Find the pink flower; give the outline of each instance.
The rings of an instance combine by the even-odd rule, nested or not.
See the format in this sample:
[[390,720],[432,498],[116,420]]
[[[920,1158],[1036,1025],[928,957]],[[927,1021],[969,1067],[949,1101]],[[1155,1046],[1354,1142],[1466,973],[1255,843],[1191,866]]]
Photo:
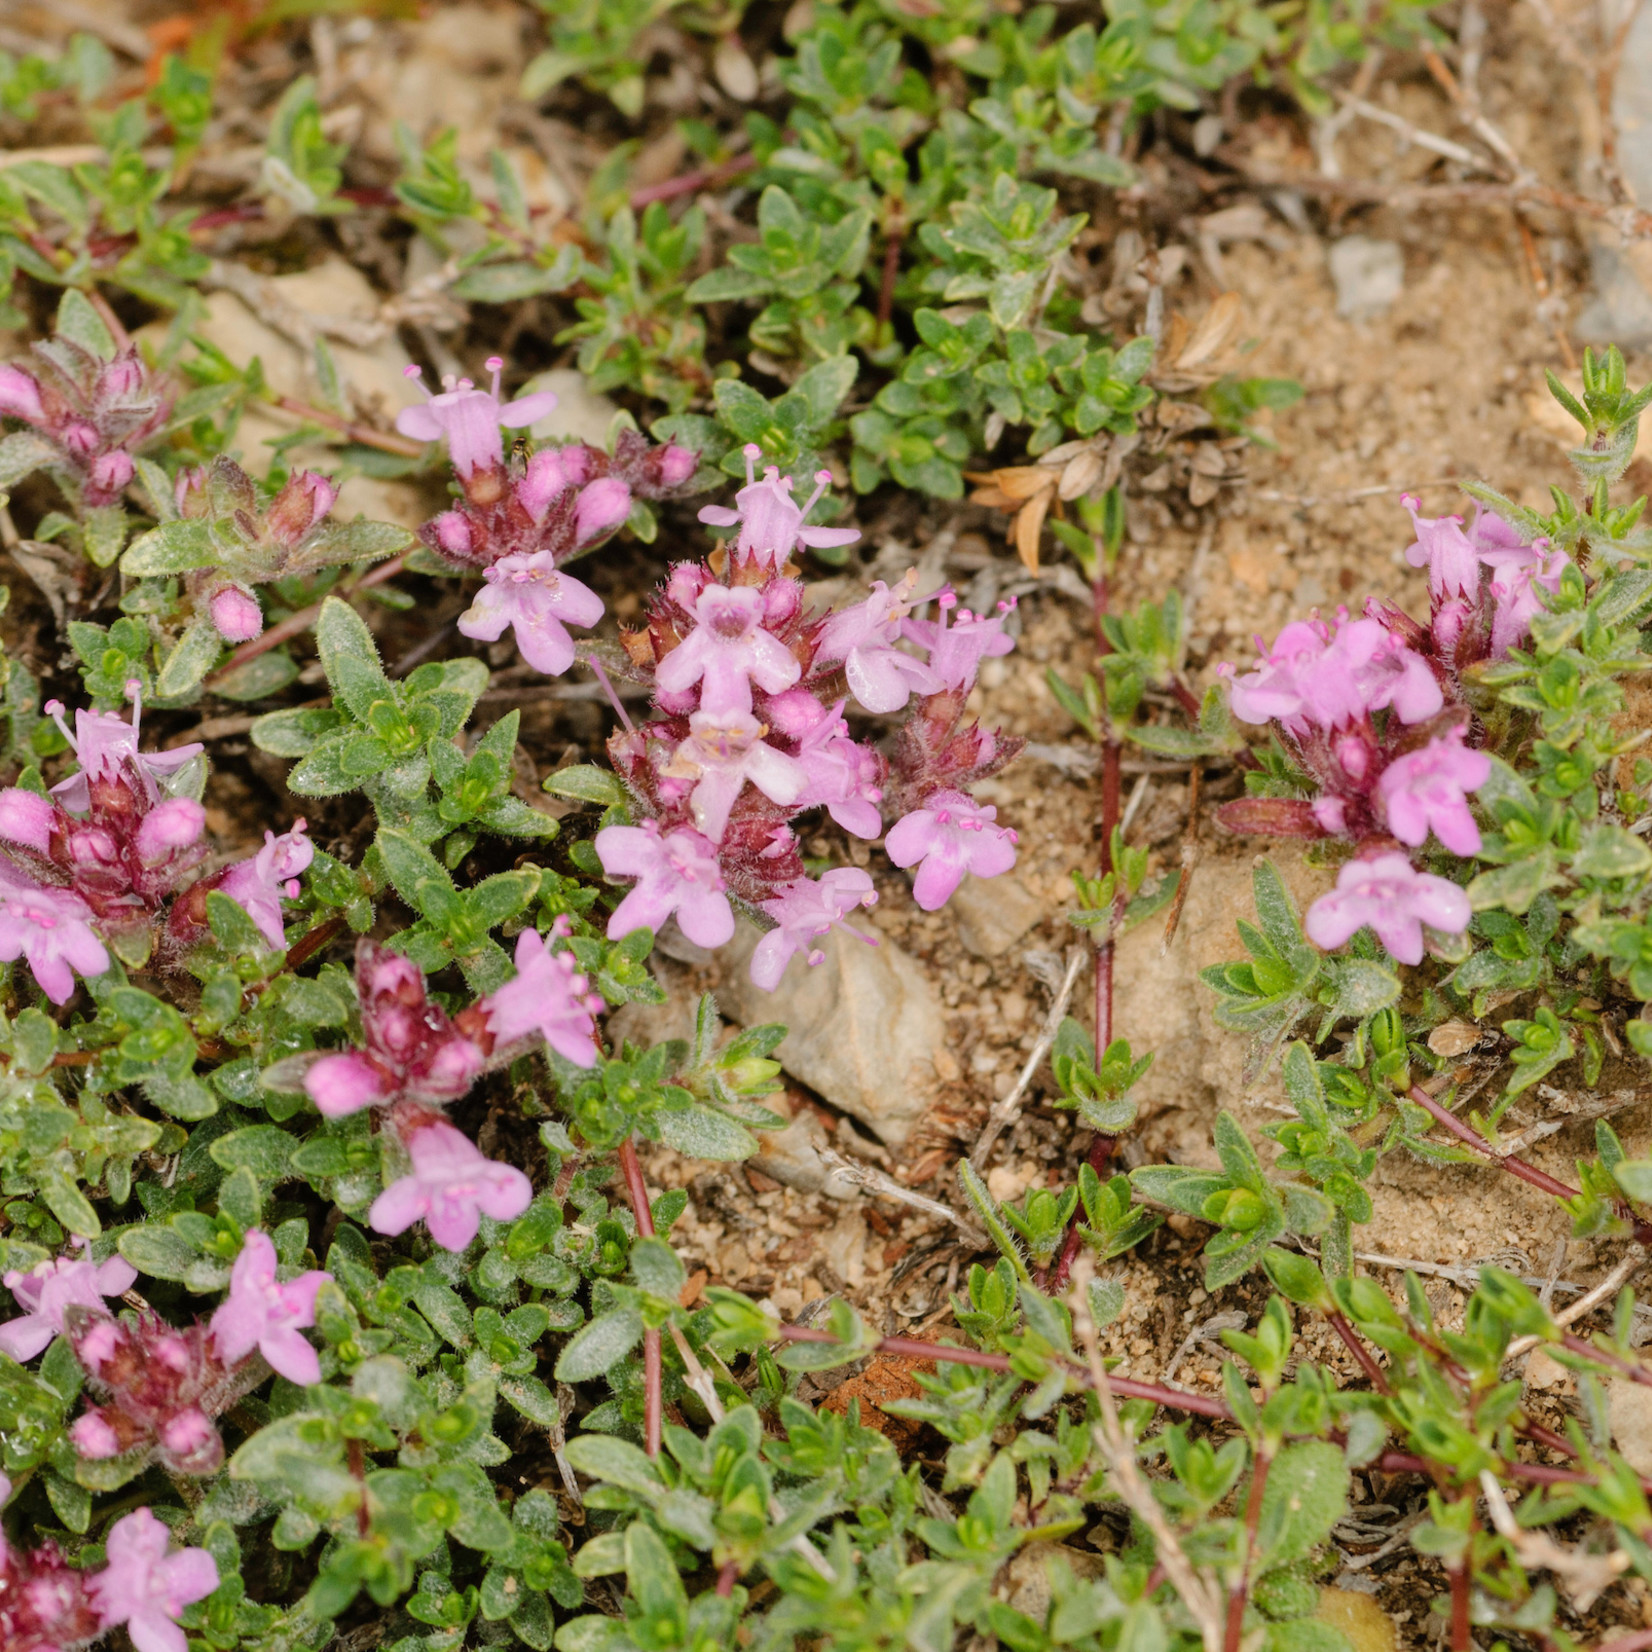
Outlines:
[[116,714],[87,709],[76,710],[76,731],[71,735],[63,719],[65,708],[61,701],[48,701],[42,709],[55,721],[79,760],[79,771],[50,790],[70,811],[85,812],[91,807],[89,781],[120,778],[124,767],[130,764],[140,782],[151,794],[151,801],[160,794],[164,782],[205,749],[201,743],[194,742],[161,752],[140,752],[141,686],[134,678],[124,686],[134,708],[129,723]]
[[699,511],[699,520],[712,526],[742,525],[736,548],[736,559],[743,560],[755,556],[771,566],[782,566],[797,543],[820,549],[850,543],[861,537],[858,530],[802,526],[806,516],[832,479],[829,471],[816,472],[816,490],[800,509],[792,498],[793,478],[780,478],[777,467],[767,467],[762,482],[755,480],[755,465],[762,451],[755,443],[744,447],[748,484],[736,494],[736,507],[708,506]]
[[9,363],[0,365],[0,416],[8,416],[32,423],[42,423],[45,417],[38,383],[31,375]]
[[772,695],[790,687],[802,676],[800,663],[787,647],[763,628],[764,598],[758,587],[711,584],[699,593],[692,610],[698,623],[693,631],[657,665],[656,680],[660,688],[669,693],[684,693],[701,682],[701,709],[720,714],[752,711],[752,682]]
[[1412,494],[1401,495],[1401,503],[1411,516],[1417,539],[1405,554],[1411,567],[1428,567],[1430,595],[1435,604],[1454,598],[1475,596],[1479,590],[1480,564],[1476,547],[1462,530],[1462,518],[1455,516],[1424,518],[1419,515],[1420,501]]
[[412,1135],[407,1144],[413,1167],[412,1173],[392,1183],[373,1203],[367,1220],[375,1231],[395,1237],[422,1218],[435,1242],[451,1252],[463,1252],[477,1235],[481,1214],[503,1222],[521,1215],[532,1201],[531,1183],[519,1169],[485,1159],[464,1135],[444,1123],[429,1123]]
[[157,1439],[162,1452],[179,1463],[195,1462],[204,1464],[213,1459],[221,1460],[222,1440],[212,1422],[199,1408],[190,1407],[176,1413],[162,1423]]
[[324,1056],[310,1065],[304,1077],[304,1087],[322,1115],[331,1118],[344,1116],[388,1099],[394,1092],[394,1082],[361,1052],[352,1050]]
[[288,832],[279,836],[266,829],[265,844],[256,855],[231,865],[221,876],[216,888],[243,908],[273,948],[286,947],[281,898],[296,899],[301,890],[296,880],[313,862],[314,846],[306,835],[307,823],[299,818]]
[[[777,924],[758,943],[751,958],[750,979],[761,989],[772,992],[777,987],[791,958],[801,950],[811,968],[823,961],[825,953],[813,944],[858,905],[873,906],[878,899],[868,872],[853,868],[838,868],[825,872],[817,883],[804,877],[778,886],[774,898],[761,902],[761,907]],[[877,945],[877,938],[850,929],[870,944]]]
[[30,880],[9,863],[0,858],[0,961],[10,963],[24,957],[41,988],[55,1004],[65,1004],[74,992],[74,973],[87,977],[103,974],[109,967],[109,954],[89,926],[93,910],[72,890],[45,887]]
[[1477,853],[1481,845],[1481,836],[1464,796],[1485,783],[1491,772],[1491,761],[1484,752],[1464,747],[1460,727],[1430,741],[1427,746],[1397,758],[1382,774],[1377,787],[1389,830],[1403,843],[1420,847],[1431,828],[1441,843],[1455,854],[1466,856]]
[[560,676],[574,662],[575,648],[564,622],[589,627],[598,623],[604,612],[603,600],[585,584],[557,570],[552,552],[530,554],[505,556],[484,572],[486,583],[459,622],[460,633],[477,640],[496,640],[508,625],[514,627],[517,645],[525,661],[543,674]]
[[823,627],[816,655],[817,663],[843,662],[849,689],[860,704],[871,713],[889,713],[906,705],[912,692],[938,693],[943,681],[926,663],[894,646],[901,635],[902,623],[907,616],[917,576],[913,569],[891,590],[882,580],[873,582],[871,596],[861,603],[832,613]]
[[228,1297],[212,1316],[211,1327],[219,1357],[227,1365],[237,1364],[257,1348],[272,1369],[300,1386],[318,1382],[321,1375],[317,1352],[299,1332],[315,1324],[315,1300],[321,1285],[333,1276],[322,1270],[310,1270],[285,1283],[277,1282],[277,1256],[271,1238],[258,1229],[249,1229],[233,1268]]
[[616,940],[643,926],[657,931],[674,912],[687,939],[711,949],[725,944],[734,934],[734,919],[713,845],[697,832],[685,827],[662,835],[657,822],[648,820],[638,827],[609,826],[598,833],[594,844],[605,871],[611,876],[631,876],[639,880],[609,919],[607,937]]
[[1342,946],[1360,929],[1368,925],[1395,960],[1411,966],[1420,962],[1423,955],[1423,924],[1447,934],[1460,934],[1470,921],[1471,909],[1465,891],[1449,880],[1414,869],[1405,855],[1395,851],[1349,862],[1339,873],[1336,889],[1315,901],[1305,917],[1305,934],[1324,951]]
[[715,713],[701,710],[690,715],[691,736],[683,741],[662,773],[668,777],[695,779],[690,801],[697,829],[715,844],[722,840],[732,808],[747,780],[774,802],[786,807],[798,801],[809,779],[803,764],[763,741],[766,726],[749,712]]
[[1275,719],[1300,732],[1310,724],[1329,730],[1363,719],[1376,710],[1392,708],[1402,723],[1415,723],[1437,714],[1444,704],[1441,689],[1427,663],[1374,618],[1351,620],[1341,611],[1334,631],[1318,618],[1291,623],[1279,633],[1271,652],[1257,639],[1262,660],[1258,668],[1232,681],[1232,710],[1240,720],[1258,724]]
[[335,1118],[399,1095],[424,1102],[451,1101],[467,1093],[486,1063],[480,1049],[457,1030],[441,1006],[429,1001],[422,971],[408,959],[364,939],[357,943],[356,980],[366,1050],[329,1054],[308,1065],[302,1084],[323,1115]]
[[124,1623],[137,1652],[187,1652],[187,1640],[176,1620],[185,1607],[213,1593],[219,1582],[217,1566],[210,1554],[200,1548],[185,1548],[169,1554],[169,1529],[145,1507],[121,1518],[108,1532],[105,1569],[90,1580],[88,1588],[104,1631]]
[[923,807],[904,816],[887,834],[885,846],[891,862],[903,868],[922,862],[914,882],[914,898],[921,909],[932,912],[944,905],[960,884],[966,872],[987,878],[1006,872],[1015,864],[1018,836],[1013,830],[995,826],[996,806],[979,804],[963,793],[942,790],[932,795]]
[[225,641],[234,644],[250,641],[260,635],[264,628],[264,617],[260,604],[252,592],[234,582],[220,587],[206,602],[211,622]]
[[806,774],[806,786],[794,803],[799,810],[823,805],[837,824],[860,838],[873,839],[882,834],[883,824],[878,805],[882,800],[883,763],[875,750],[852,739],[843,716],[841,700],[829,709],[804,690],[793,690],[770,701],[768,709],[778,728],[798,743],[797,759]]
[[[495,468],[502,463],[503,449],[500,427],[515,429],[528,427],[554,410],[558,400],[552,392],[538,392],[503,404],[498,400],[503,359],[495,355],[484,364],[493,376],[490,391],[477,390],[471,380],[443,377],[443,392],[427,396],[427,403],[403,409],[395,422],[400,433],[421,441],[448,440],[451,462],[461,478],[468,479],[475,471]],[[422,371],[415,365],[405,370],[405,377],[418,380]]]
[[136,1282],[136,1270],[117,1253],[98,1265],[80,1257],[64,1257],[39,1263],[27,1272],[9,1271],[0,1279],[26,1311],[23,1315],[0,1326],[0,1350],[20,1363],[42,1352],[55,1337],[64,1333],[64,1313],[71,1305],[103,1311],[104,1298],[120,1296]]
[[298,546],[322,523],[337,501],[338,489],[331,480],[314,472],[300,470],[292,474],[270,506],[265,518],[267,530],[276,542],[290,549]]
[[1493,603],[1490,648],[1492,658],[1501,658],[1527,638],[1533,618],[1545,609],[1539,591],[1552,594],[1558,590],[1561,577],[1570,560],[1564,551],[1550,547],[1547,540],[1539,540],[1529,547],[1520,547],[1488,554],[1484,560],[1494,569],[1488,590]]
[[631,493],[628,485],[617,477],[607,476],[591,481],[580,492],[575,505],[576,544],[582,547],[590,544],[623,526],[631,510]]
[[966,692],[974,685],[982,658],[1002,656],[1013,650],[1015,640],[1003,631],[1004,621],[1015,606],[1014,600],[999,603],[996,616],[975,616],[968,609],[959,609],[953,624],[948,625],[948,612],[958,600],[953,593],[944,590],[936,599],[940,617],[935,621],[904,620],[903,635],[929,649],[929,666],[945,691]]
[[571,951],[550,951],[537,931],[528,927],[519,935],[515,951],[516,976],[482,1001],[490,1032],[499,1045],[508,1045],[535,1032],[568,1061],[586,1069],[595,1066],[600,1054],[594,1039],[594,1017],[606,1009],[603,997],[591,991],[588,979],[580,971]]

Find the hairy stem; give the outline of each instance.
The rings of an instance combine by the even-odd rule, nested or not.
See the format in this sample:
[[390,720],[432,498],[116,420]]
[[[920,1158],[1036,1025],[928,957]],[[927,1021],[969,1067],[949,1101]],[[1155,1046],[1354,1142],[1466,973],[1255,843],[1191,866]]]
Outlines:
[[[661,1335],[658,1327],[644,1330],[643,1343],[645,1385],[645,1445],[650,1458],[659,1456],[661,1446],[662,1418],[662,1362]],[[634,1218],[640,1237],[653,1238],[655,1231],[647,1191],[632,1139],[628,1137],[619,1145],[618,1156]]]
[[1387,1394],[1391,1391],[1385,1373],[1364,1341],[1341,1313],[1333,1310],[1325,1314],[1328,1323],[1353,1356],[1378,1392]]

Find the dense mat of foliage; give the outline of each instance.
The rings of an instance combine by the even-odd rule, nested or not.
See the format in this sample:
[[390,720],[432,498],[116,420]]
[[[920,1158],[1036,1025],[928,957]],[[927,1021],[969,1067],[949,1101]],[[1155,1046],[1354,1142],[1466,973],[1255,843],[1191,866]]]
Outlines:
[[[1481,487],[1474,519],[1413,517],[1431,608],[1304,616],[1200,700],[1183,678],[1180,600],[1107,611],[1122,535],[1120,469],[1155,398],[1196,392],[1188,427],[1233,433],[1292,387],[1188,366],[1155,378],[1155,338],[1118,338],[1077,303],[1063,261],[1083,222],[1040,177],[1123,187],[1135,123],[1253,71],[1317,99],[1317,77],[1374,32],[1414,39],[1420,9],[1141,4],[1060,33],[1049,8],[818,6],[793,29],[782,116],[699,137],[707,172],[749,184],[757,234],[692,279],[708,229],[700,207],[624,201],[622,164],[595,182],[579,240],[543,237],[503,156],[483,200],[437,138],[377,201],[457,260],[452,292],[485,305],[569,295],[582,367],[632,403],[603,444],[531,439],[554,396],[455,379],[408,397],[393,438],[323,406],[257,479],[235,433],[267,387],[195,337],[207,264],[172,193],[211,115],[208,77],[173,57],[145,96],[108,107],[109,54],[83,38],[60,60],[0,58],[0,102],[23,122],[46,100],[80,111],[105,159],[0,169],[1,322],[40,335],[0,372],[0,489],[38,499],[26,543],[109,571],[100,614],[66,623],[67,660],[5,658],[0,806],[0,1245],[15,1315],[0,1325],[0,1636],[6,1652],[67,1652],[123,1625],[140,1652],[489,1644],[584,1652],[798,1644],[943,1650],[974,1634],[1015,1650],[1337,1652],[1343,1637],[1314,1613],[1355,1471],[1425,1477],[1429,1512],[1407,1537],[1446,1571],[1441,1623],[1462,1652],[1475,1624],[1543,1648],[1572,1646],[1582,1612],[1626,1572],[1652,1580],[1649,1487],[1612,1447],[1604,1383],[1648,1384],[1624,1290],[1610,1330],[1580,1336],[1516,1277],[1486,1268],[1459,1327],[1442,1327],[1414,1277],[1396,1302],[1353,1262],[1381,1157],[1487,1161],[1564,1201],[1579,1234],[1646,1243],[1652,1174],[1603,1122],[1574,1188],[1526,1165],[1498,1135],[1510,1100],[1560,1069],[1651,1058],[1652,768],[1622,710],[1652,605],[1646,502],[1614,503],[1644,406],[1615,350],[1584,364],[1578,498],[1540,514]],[[1074,1179],[1001,1207],[966,1160],[958,1181],[999,1255],[971,1268],[946,1345],[886,1340],[841,1299],[801,1326],[726,1288],[693,1297],[670,1234],[687,1196],[648,1196],[635,1142],[734,1162],[772,1126],[780,1026],[725,1032],[708,997],[691,1040],[615,1045],[603,1018],[663,995],[648,965],[658,930],[715,951],[751,925],[750,979],[770,990],[876,894],[865,868],[805,859],[798,822],[823,816],[907,869],[922,909],[1014,865],[1017,834],[970,791],[1019,749],[967,709],[983,662],[1013,647],[1012,604],[980,615],[910,577],[821,601],[802,568],[847,560],[859,531],[830,523],[832,475],[950,498],[1010,430],[1020,447],[989,485],[1031,563],[1056,496],[1078,518],[1050,524],[1094,586],[1102,649],[1094,676],[1050,687],[1102,750],[1104,865],[1077,869],[1075,922],[1095,944],[1095,1036],[1068,1019],[1051,1051],[1058,1098],[1091,1136]],[[1290,1098],[1270,1163],[1227,1111],[1216,1120],[1217,1169],[1111,1167],[1146,1061],[1111,1026],[1116,937],[1178,895],[1117,830],[1124,742],[1194,765],[1220,757],[1247,770],[1226,828],[1313,840],[1338,878],[1302,915],[1264,862],[1244,959],[1208,971],[1220,1015]],[[354,599],[393,577],[472,582],[463,638],[514,642],[534,674],[592,673],[616,713],[607,760],[554,773],[560,822],[514,793],[518,714],[477,726],[488,667],[469,653],[388,671]],[[1209,1289],[1261,1272],[1272,1291],[1213,1396],[1108,1375],[1096,1340],[1123,1295],[1102,1273],[1170,1212],[1205,1222]],[[300,819],[228,865],[208,841],[202,745],[149,749],[140,710],[194,705],[207,692],[259,706],[251,737],[301,798],[361,797],[371,842],[352,860],[321,852]],[[251,211],[327,219],[357,207],[307,79],[281,96]],[[530,93],[575,79],[632,113],[643,91],[632,41],[663,8],[555,6]],[[801,1378],[884,1350],[938,1361],[896,1411],[935,1430],[944,1460],[903,1462],[885,1435],[799,1399]],[[650,543],[696,493],[707,529],[614,640],[598,592],[567,569],[626,531]],[[1429,1034],[1513,1003],[1504,1092],[1468,1111]],[[451,501],[418,531],[338,516],[339,482],[360,473],[445,475]],[[1041,1617],[1014,1608],[996,1582],[1012,1556],[1090,1527],[1108,1553],[1092,1577],[1054,1557]],[[1540,1346],[1575,1373],[1583,1412],[1559,1435],[1530,1413],[1512,1358]],[[1347,1345],[1365,1380],[1342,1388],[1296,1342],[1315,1314]],[[735,16],[676,7],[679,23],[724,36],[723,74],[741,75]],[[135,344],[109,297],[172,315],[161,343]],[[286,449],[327,429],[342,435],[329,475],[294,466]],[[47,671],[80,677],[73,714],[39,688]],[[739,376],[744,361],[786,388],[772,401]],[[288,647],[312,630],[317,673]]]

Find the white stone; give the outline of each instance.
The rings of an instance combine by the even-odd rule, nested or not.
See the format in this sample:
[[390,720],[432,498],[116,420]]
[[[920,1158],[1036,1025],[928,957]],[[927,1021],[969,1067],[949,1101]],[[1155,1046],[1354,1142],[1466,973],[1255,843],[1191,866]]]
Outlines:
[[559,399],[552,412],[531,427],[530,433],[536,442],[581,440],[595,446],[605,446],[612,420],[620,408],[609,398],[591,390],[586,376],[575,368],[547,370],[528,381],[519,394],[552,391]]
[[957,920],[959,941],[966,949],[985,960],[1002,956],[1045,916],[1044,906],[1011,873],[986,880],[968,874],[947,905]]
[[943,1006],[928,976],[918,962],[886,937],[875,947],[837,927],[819,943],[826,958],[811,970],[801,955],[793,957],[776,991],[768,994],[749,982],[749,959],[759,937],[755,927],[743,924],[728,949],[721,996],[736,1019],[749,1026],[768,1022],[785,1023],[789,1032],[776,1053],[788,1073],[836,1107],[862,1121],[887,1145],[899,1152],[936,1093],[935,1055],[948,1038]]
[[1337,315],[1352,320],[1371,319],[1385,312],[1402,293],[1404,282],[1403,255],[1398,243],[1351,234],[1331,244],[1327,255],[1330,274],[1336,291]]
[[1643,1476],[1652,1475],[1652,1389],[1624,1378],[1613,1378],[1608,1382],[1609,1416],[1616,1447],[1632,1468]]

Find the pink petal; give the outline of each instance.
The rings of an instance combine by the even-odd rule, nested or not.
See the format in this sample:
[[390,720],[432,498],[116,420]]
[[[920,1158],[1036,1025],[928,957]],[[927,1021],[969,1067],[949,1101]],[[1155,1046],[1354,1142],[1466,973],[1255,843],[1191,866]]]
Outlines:
[[369,1225],[377,1232],[390,1236],[399,1235],[425,1215],[428,1201],[424,1185],[417,1176],[406,1176],[394,1182],[375,1199],[368,1213]]
[[498,423],[507,428],[517,429],[530,426],[551,413],[558,404],[558,398],[554,392],[542,391],[519,397],[500,408],[498,414]]
[[400,410],[396,420],[396,429],[402,434],[416,440],[430,442],[440,440],[443,434],[443,425],[428,403],[420,403]]
[[274,1371],[302,1387],[320,1381],[321,1373],[317,1352],[298,1330],[291,1328],[278,1328],[266,1332],[259,1342],[259,1350]]
[[735,925],[734,916],[726,896],[720,892],[696,890],[683,898],[677,908],[678,923],[684,935],[695,944],[711,949],[724,945],[733,937]]

